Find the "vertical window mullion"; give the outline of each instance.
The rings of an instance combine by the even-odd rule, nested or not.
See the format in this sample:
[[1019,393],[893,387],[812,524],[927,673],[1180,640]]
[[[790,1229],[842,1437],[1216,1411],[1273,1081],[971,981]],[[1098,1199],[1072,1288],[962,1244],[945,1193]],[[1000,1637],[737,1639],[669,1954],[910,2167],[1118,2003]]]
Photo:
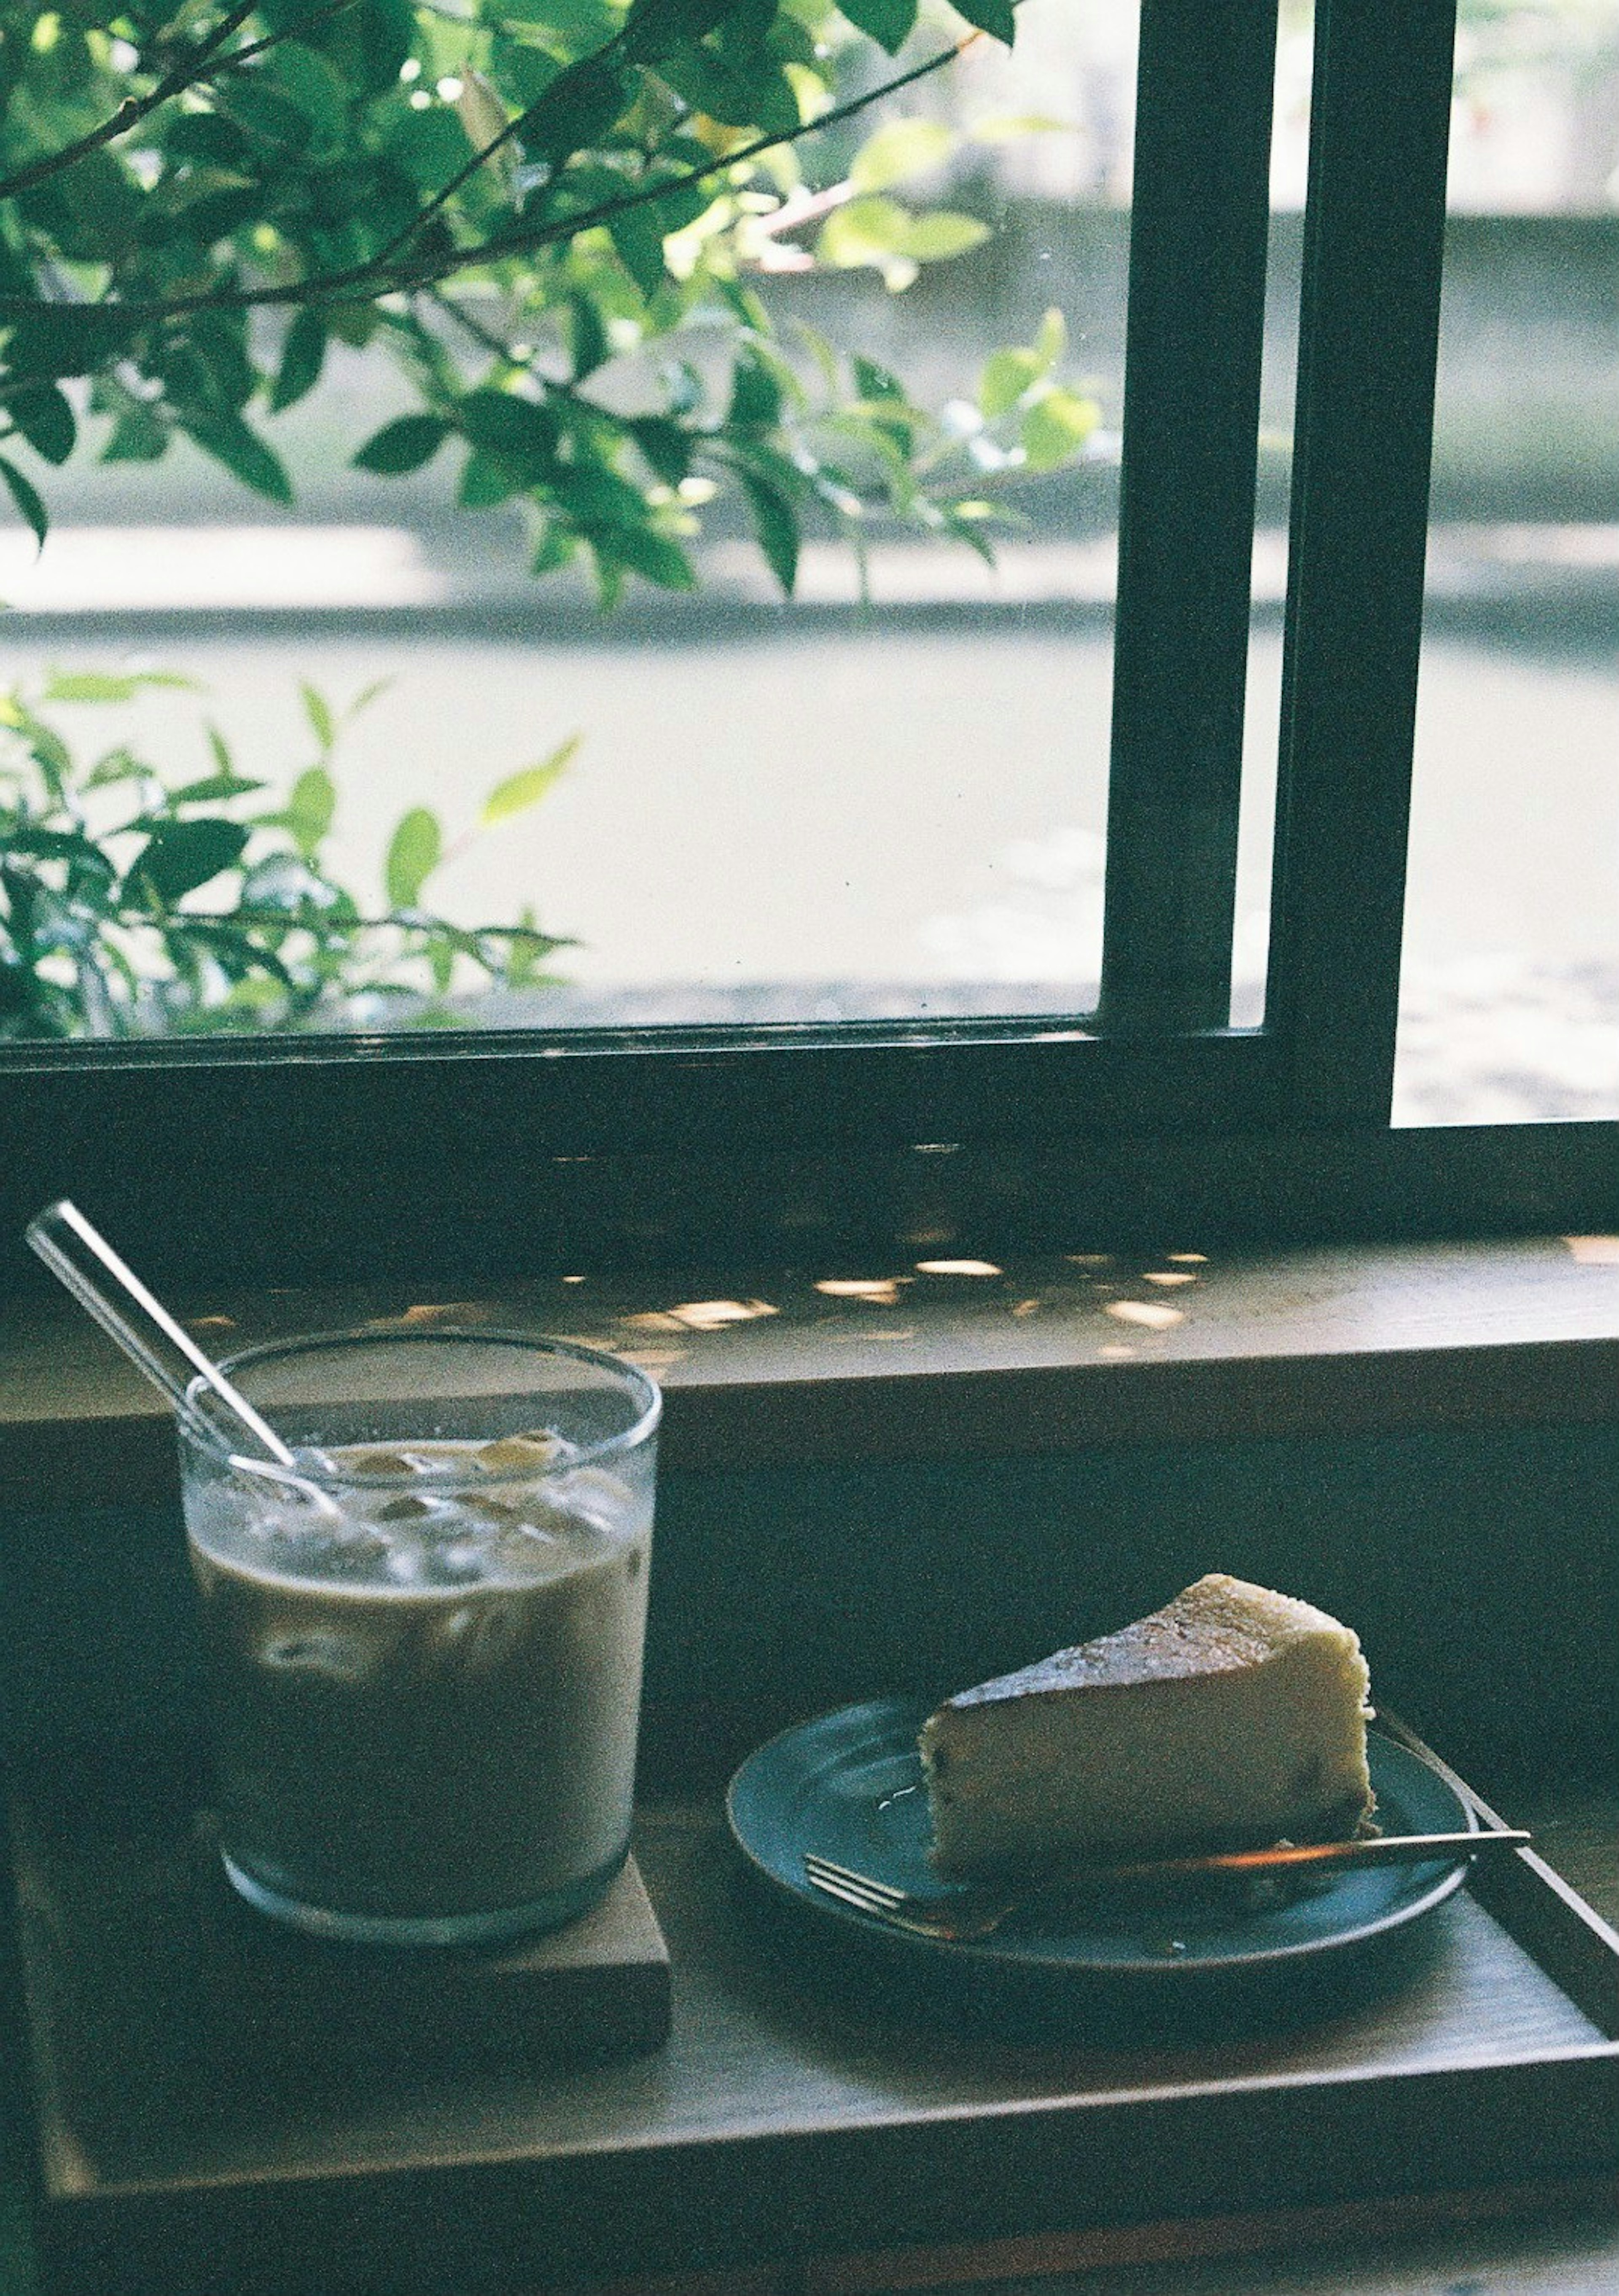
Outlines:
[[1312,1128],[1386,1124],[1391,1100],[1424,575],[1454,41],[1454,0],[1318,0],[1295,443],[1276,857],[1266,1023],[1289,1040],[1294,1120]]
[[1110,1030],[1167,1032],[1225,1026],[1229,1014],[1269,202],[1269,165],[1276,35],[1276,0],[1145,0],[1141,16],[1129,282],[1113,720],[1100,1021]]

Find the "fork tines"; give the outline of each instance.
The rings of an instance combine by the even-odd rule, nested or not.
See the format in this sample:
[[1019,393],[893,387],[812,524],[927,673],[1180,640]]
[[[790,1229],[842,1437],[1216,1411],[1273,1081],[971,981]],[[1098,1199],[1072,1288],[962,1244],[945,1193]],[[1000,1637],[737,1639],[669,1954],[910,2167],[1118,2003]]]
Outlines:
[[810,1852],[802,1858],[805,1875],[813,1887],[888,1927],[934,1940],[961,1941],[988,1933],[1010,1908],[1005,1901],[986,1905],[969,1900],[969,1893],[935,1898],[915,1896]]
[[826,1886],[836,1882],[857,1897],[866,1898],[878,1906],[898,1906],[905,1903],[907,1893],[892,1885],[856,1872],[814,1852],[805,1852],[803,1861],[808,1878]]
[[816,1888],[861,1910],[878,1915],[892,1915],[906,1909],[904,1892],[807,1852],[803,1859],[806,1876]]

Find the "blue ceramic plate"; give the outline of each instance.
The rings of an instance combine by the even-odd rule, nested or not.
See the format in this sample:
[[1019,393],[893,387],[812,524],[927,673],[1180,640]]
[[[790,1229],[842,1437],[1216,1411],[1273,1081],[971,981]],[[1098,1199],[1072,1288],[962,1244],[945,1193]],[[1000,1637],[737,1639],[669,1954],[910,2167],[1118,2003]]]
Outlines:
[[[796,1726],[752,1753],[732,1779],[727,1805],[731,1829],[744,1855],[763,1876],[827,1921],[928,1956],[1008,1970],[1068,1970],[1120,1978],[1182,1979],[1195,1972],[1238,1972],[1361,1945],[1421,1918],[1462,1885],[1466,1859],[1357,1869],[1288,1887],[1272,1903],[1250,1908],[1206,1886],[1175,1901],[1083,1906],[1051,1899],[1032,1905],[982,1941],[951,1943],[896,1932],[808,1884],[801,1861],[809,1849],[905,1890],[946,1896],[928,1862],[928,1817],[915,1740],[927,1709],[912,1700],[888,1698],[859,1704]],[[1386,1833],[1476,1830],[1475,1816],[1440,1775],[1416,1755],[1373,1732],[1368,1742],[1379,1823]]]

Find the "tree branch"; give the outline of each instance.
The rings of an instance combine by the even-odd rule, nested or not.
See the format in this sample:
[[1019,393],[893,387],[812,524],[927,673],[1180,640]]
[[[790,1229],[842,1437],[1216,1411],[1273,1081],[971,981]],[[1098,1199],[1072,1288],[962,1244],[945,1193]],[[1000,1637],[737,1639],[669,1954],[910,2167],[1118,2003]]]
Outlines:
[[143,97],[128,97],[105,122],[74,142],[0,180],[0,201],[17,197],[129,131],[153,111],[206,76],[209,66],[225,40],[254,12],[258,0],[238,0],[210,33],[189,51],[184,62],[172,68]]
[[363,0],[329,0],[329,4],[305,19],[243,45],[220,59],[206,77],[213,78],[233,70],[290,39],[299,39],[337,17],[361,4]]
[[[436,267],[426,275],[405,275],[397,283],[402,285],[427,284],[478,262],[551,245],[696,184],[776,146],[797,142],[805,135],[838,124],[952,62],[979,36],[973,33],[879,86],[821,114],[789,134],[767,133],[702,167],[691,169],[567,218],[557,226],[536,226],[532,235],[519,233],[483,243],[482,250],[461,250],[448,270]],[[499,150],[522,126],[521,119],[513,121],[429,201],[413,221],[371,263],[385,266],[491,154]]]
[[[564,242],[779,147],[843,122],[951,63],[980,36],[974,33],[789,132],[769,131],[708,162],[641,186],[564,217],[454,249],[414,266],[388,269],[394,257],[380,255],[315,279],[258,288],[200,290],[188,295],[135,301],[111,296],[78,307],[89,310],[125,314],[137,324],[183,316],[203,310],[308,306],[422,290],[470,269]],[[13,294],[0,294],[0,315],[12,317],[62,307]],[[397,252],[443,202],[442,191],[391,244]],[[507,140],[510,128],[476,158],[474,167]],[[13,378],[12,389],[34,378]]]

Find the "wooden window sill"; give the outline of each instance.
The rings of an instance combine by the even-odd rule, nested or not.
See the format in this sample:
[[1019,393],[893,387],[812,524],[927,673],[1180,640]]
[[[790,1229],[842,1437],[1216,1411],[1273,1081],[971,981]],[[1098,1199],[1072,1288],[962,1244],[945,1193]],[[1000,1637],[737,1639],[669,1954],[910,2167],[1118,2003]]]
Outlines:
[[[1602,1422],[1619,1413],[1619,1236],[1582,1236],[1247,1254],[1073,1257],[1018,1262],[932,1262],[657,1276],[562,1277],[470,1300],[413,1300],[400,1292],[279,1292],[181,1302],[197,1335],[217,1354],[295,1332],[370,1324],[478,1322],[585,1340],[631,1356],[660,1380],[668,1396],[663,1461],[676,1470],[1060,1452],[1093,1445]],[[145,1497],[174,1487],[173,1443],[162,1404],[86,1317],[64,1299],[14,1302],[0,1342],[0,1505]]]

